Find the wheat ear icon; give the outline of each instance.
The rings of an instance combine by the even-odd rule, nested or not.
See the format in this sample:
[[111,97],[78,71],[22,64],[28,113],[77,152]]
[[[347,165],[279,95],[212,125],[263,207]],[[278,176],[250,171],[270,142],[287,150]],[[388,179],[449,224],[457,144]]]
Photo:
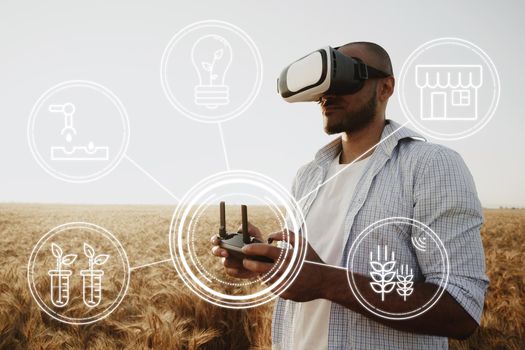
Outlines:
[[[395,280],[396,272],[394,269],[396,264],[395,258],[395,254],[392,250],[390,260],[388,260],[388,247],[385,245],[382,250],[378,244],[377,249],[377,260],[373,260],[373,251],[370,252],[370,264],[373,271],[370,271],[370,275],[374,282],[369,282],[373,291],[381,295],[381,301],[384,301],[385,294],[392,292],[396,284]],[[381,249],[384,253],[381,260]],[[381,262],[383,259],[384,263]]]
[[408,265],[401,265],[400,269],[397,273],[397,281],[398,279],[397,286],[398,287],[396,290],[399,295],[403,297],[404,301],[406,301],[406,298],[412,294],[414,289],[412,279],[413,281],[413,270],[408,268]]
[[[396,271],[393,270],[396,265],[395,256],[394,252],[391,252],[391,259],[388,261],[388,246],[385,245],[382,250],[380,246],[377,246],[377,260],[374,260],[373,252],[370,252],[370,265],[373,271],[370,271],[370,276],[375,282],[370,282],[370,286],[374,292],[381,295],[381,301],[385,301],[385,294],[392,292],[397,283],[393,280],[396,276]],[[383,259],[384,263],[381,263],[381,250],[383,251]]]

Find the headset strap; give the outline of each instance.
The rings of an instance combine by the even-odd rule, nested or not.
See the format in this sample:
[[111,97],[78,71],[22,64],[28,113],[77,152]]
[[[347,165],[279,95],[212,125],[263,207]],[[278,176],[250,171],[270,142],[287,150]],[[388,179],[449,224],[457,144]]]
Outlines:
[[368,73],[368,77],[371,78],[382,78],[390,76],[391,75],[383,71],[370,66],[367,66]]
[[390,76],[390,74],[378,69],[363,63],[360,59],[353,57],[359,62],[355,64],[355,78],[359,79],[360,80],[365,80],[371,78],[382,78]]
[[[355,66],[354,73],[355,71],[355,78],[361,80],[365,80],[369,78],[382,78],[387,77],[392,75],[383,71],[368,65],[363,62],[360,58],[352,56],[346,56],[352,58],[358,62]],[[332,49],[337,51],[340,46],[337,46]]]

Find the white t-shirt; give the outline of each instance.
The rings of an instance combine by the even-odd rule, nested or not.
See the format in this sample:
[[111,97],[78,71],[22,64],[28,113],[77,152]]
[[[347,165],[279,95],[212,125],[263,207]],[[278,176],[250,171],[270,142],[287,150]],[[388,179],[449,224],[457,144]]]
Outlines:
[[[368,158],[360,160],[350,165],[346,164],[339,164],[339,155],[337,155],[330,165],[325,181],[339,171],[344,170],[327,183],[322,186],[307,215],[306,221],[309,243],[323,261],[327,264],[339,266],[342,255],[345,236],[344,223],[353,193],[366,165]],[[324,299],[318,299],[309,302],[297,303],[293,326],[293,349],[328,349],[328,330],[331,301]]]

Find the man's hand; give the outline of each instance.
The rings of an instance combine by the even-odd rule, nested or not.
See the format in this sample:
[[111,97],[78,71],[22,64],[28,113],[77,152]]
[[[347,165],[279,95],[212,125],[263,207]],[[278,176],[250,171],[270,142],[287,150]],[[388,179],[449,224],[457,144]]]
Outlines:
[[[237,278],[249,279],[252,278],[257,277],[258,274],[244,268],[241,260],[229,257],[228,251],[224,249],[219,246],[220,241],[217,235],[211,236],[211,242],[213,246],[211,251],[214,256],[221,257],[226,273],[231,276]],[[261,241],[263,240],[261,232],[255,225],[248,223],[248,231],[250,235],[257,239]],[[239,232],[241,231],[241,227],[239,227]]]
[[[243,254],[250,255],[266,256],[273,260],[277,263],[268,263],[247,259],[243,259],[243,266],[245,270],[250,271],[259,275],[263,275],[269,272],[273,269],[275,264],[277,264],[277,270],[271,272],[270,277],[265,280],[266,284],[272,284],[278,280],[291,263],[291,253],[283,254],[282,248],[276,247],[269,244],[259,243],[254,243],[243,247]],[[280,295],[280,297],[300,302],[304,302],[324,297],[323,289],[325,286],[323,279],[323,271],[326,267],[313,264],[305,263],[292,284],[287,287]],[[269,235],[270,241],[284,241],[300,252],[306,248],[306,260],[324,265],[324,263],[317,254],[303,237],[299,235],[297,242],[293,232],[280,231]],[[278,260],[280,256],[284,256],[281,262]],[[298,261],[294,261],[293,264],[298,264]]]
[[[298,240],[295,239],[295,234],[291,231],[280,231],[269,234],[269,241],[282,241],[288,243],[292,248],[285,254],[284,249],[265,243],[254,243],[247,245],[243,248],[243,253],[248,256],[250,255],[265,256],[275,261],[276,263],[269,263],[253,260],[248,258],[241,260],[229,257],[228,251],[219,247],[220,239],[216,236],[211,237],[211,241],[214,246],[211,251],[214,256],[221,257],[227,274],[233,277],[247,279],[258,277],[264,278],[266,284],[270,285],[277,281],[292,262],[291,259],[292,256],[291,249],[298,249],[300,253],[306,247],[306,260],[321,264],[325,264],[313,249],[303,237],[299,235]],[[283,299],[288,299],[300,302],[308,301],[324,297],[323,287],[325,287],[323,279],[325,267],[313,264],[304,263],[298,275],[290,286],[289,286],[280,295]],[[250,235],[263,242],[262,234],[259,228],[249,223],[249,230]],[[294,261],[295,265],[300,261]],[[275,269],[275,264],[277,264],[277,269]],[[283,257],[285,259],[278,260]]]

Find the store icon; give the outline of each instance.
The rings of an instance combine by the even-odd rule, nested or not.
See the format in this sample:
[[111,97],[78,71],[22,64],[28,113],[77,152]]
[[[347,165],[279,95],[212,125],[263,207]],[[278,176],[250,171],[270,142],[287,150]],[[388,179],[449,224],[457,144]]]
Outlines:
[[416,84],[420,92],[420,120],[452,121],[465,120],[473,121],[478,119],[478,90],[482,85],[483,81],[481,65],[416,65]]

